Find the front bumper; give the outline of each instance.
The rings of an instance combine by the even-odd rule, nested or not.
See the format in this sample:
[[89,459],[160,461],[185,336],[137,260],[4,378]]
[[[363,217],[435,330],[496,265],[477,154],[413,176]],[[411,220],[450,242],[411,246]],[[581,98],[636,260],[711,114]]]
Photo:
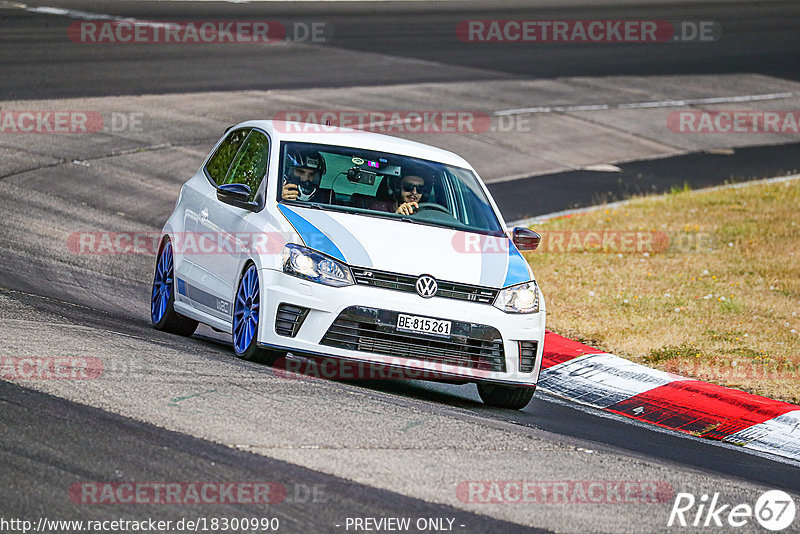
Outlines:
[[[258,338],[259,345],[298,353],[339,358],[360,362],[372,362],[390,367],[429,372],[455,379],[525,385],[536,385],[541,365],[545,325],[544,301],[540,298],[541,312],[533,314],[507,314],[488,304],[469,302],[437,297],[424,299],[416,294],[360,285],[336,288],[313,283],[270,269],[262,269],[262,317]],[[398,313],[421,316],[452,321],[453,327],[450,338],[399,332],[393,327]],[[298,314],[303,315],[300,328],[287,328],[287,321]],[[535,343],[535,359],[531,365],[531,343]],[[282,304],[281,312],[277,332],[275,319]]]

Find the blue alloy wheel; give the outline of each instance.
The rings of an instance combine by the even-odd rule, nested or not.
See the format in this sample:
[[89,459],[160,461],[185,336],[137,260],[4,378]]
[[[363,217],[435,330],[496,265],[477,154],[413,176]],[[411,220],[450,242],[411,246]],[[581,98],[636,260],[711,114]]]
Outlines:
[[238,288],[234,310],[233,337],[235,350],[238,356],[244,355],[251,346],[255,344],[253,340],[256,336],[259,320],[260,297],[258,275],[255,265],[250,265],[243,275]]
[[153,324],[158,324],[163,318],[166,312],[171,294],[173,279],[173,259],[171,243],[167,241],[162,250],[159,256],[154,277],[151,302],[151,317]]
[[198,326],[198,322],[176,313],[173,306],[175,297],[173,290],[174,284],[174,270],[173,251],[170,241],[166,240],[158,256],[155,271],[151,296],[151,321],[156,329],[184,336],[191,336]]
[[272,349],[265,349],[258,346],[257,337],[259,321],[261,314],[261,297],[259,285],[258,270],[254,264],[250,264],[246,269],[239,283],[234,306],[233,323],[233,338],[234,350],[237,357],[250,361],[269,364],[273,363],[280,354]]
[[258,346],[258,322],[261,315],[261,293],[258,286],[258,269],[251,263],[245,270],[236,293],[236,301],[233,306],[233,350],[240,359],[269,364],[273,363],[280,353],[274,349],[262,348]]

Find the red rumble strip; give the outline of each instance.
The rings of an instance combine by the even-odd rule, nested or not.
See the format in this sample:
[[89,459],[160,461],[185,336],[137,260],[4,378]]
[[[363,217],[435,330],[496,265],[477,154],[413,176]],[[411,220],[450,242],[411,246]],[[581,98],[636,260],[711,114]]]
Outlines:
[[652,369],[547,331],[539,384],[540,388],[567,399],[662,427],[706,438],[734,443],[746,448],[800,460],[800,406]]
[[607,410],[661,426],[686,432],[702,437],[721,440],[744,429],[800,408],[791,404],[696,380],[674,381],[607,408]]
[[545,344],[543,354],[542,369],[547,368],[585,354],[594,354],[605,353],[592,347],[548,331],[545,336]]

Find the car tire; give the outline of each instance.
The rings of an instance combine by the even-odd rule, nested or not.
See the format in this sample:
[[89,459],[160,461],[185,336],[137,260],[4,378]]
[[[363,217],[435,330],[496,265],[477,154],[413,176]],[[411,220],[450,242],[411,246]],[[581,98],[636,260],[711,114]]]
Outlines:
[[174,302],[175,298],[174,291],[174,266],[172,246],[170,241],[166,239],[157,257],[151,296],[151,320],[154,327],[159,330],[183,336],[191,336],[197,328],[199,323],[189,318],[180,315],[174,309]]
[[260,363],[271,363],[278,357],[275,352],[258,347],[257,337],[261,316],[261,294],[259,284],[258,271],[255,265],[251,263],[245,268],[238,285],[234,303],[233,326],[233,343],[236,356],[245,360]]
[[535,390],[535,386],[506,386],[489,383],[478,383],[477,386],[479,395],[484,403],[493,407],[512,409],[521,409],[527,406],[534,394]]

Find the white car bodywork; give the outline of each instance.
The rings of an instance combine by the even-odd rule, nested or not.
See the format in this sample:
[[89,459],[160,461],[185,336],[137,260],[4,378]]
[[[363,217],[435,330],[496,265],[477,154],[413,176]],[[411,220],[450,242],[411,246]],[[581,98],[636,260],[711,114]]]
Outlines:
[[[174,242],[174,312],[232,334],[232,316],[237,286],[246,266],[252,263],[257,267],[261,292],[261,311],[256,340],[260,346],[299,353],[381,363],[416,370],[436,369],[442,376],[474,382],[535,386],[540,369],[545,327],[545,303],[540,291],[538,313],[507,313],[488,303],[440,297],[424,298],[416,293],[359,284],[342,287],[330,287],[283,273],[283,243],[293,243],[311,248],[340,260],[360,272],[393,273],[415,277],[426,274],[438,280],[497,290],[534,279],[530,268],[510,238],[481,235],[467,236],[466,241],[476,245],[475,250],[460,250],[464,232],[442,227],[406,223],[398,220],[303,207],[295,203],[278,202],[281,141],[295,141],[362,148],[439,162],[475,172],[468,163],[455,154],[415,142],[377,134],[329,127],[317,129],[275,121],[250,121],[236,125],[232,130],[255,128],[270,137],[270,154],[267,173],[260,185],[263,208],[254,212],[219,201],[216,186],[204,169],[225,136],[217,143],[196,174],[183,185],[176,207],[163,228],[163,237]],[[345,308],[356,306],[405,314],[453,321],[453,325],[485,325],[498,330],[505,370],[493,371],[455,364],[444,360],[424,359],[320,344],[331,326]],[[286,303],[309,310],[294,337],[276,333],[275,320],[279,305]],[[535,363],[520,371],[520,345],[522,341],[535,343]],[[506,224],[482,181],[480,185],[504,229]],[[220,235],[231,247],[220,253]],[[197,241],[189,243],[188,236],[195,236]]]

